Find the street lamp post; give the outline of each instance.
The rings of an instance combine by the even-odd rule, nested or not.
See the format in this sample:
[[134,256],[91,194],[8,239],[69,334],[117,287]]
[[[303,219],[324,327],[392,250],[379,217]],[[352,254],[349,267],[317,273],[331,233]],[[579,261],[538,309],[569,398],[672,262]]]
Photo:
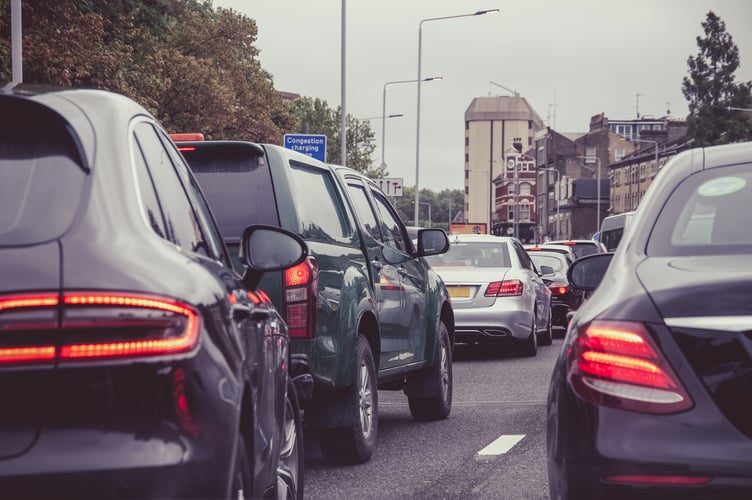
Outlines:
[[597,202],[596,221],[596,225],[595,234],[600,230],[600,221],[601,189],[601,160],[597,155],[593,157],[585,156],[576,156],[580,158],[587,160],[594,158],[597,162]]
[[421,89],[421,82],[422,78],[421,73],[422,43],[422,26],[424,22],[475,16],[499,12],[499,9],[491,9],[487,10],[483,10],[473,13],[433,18],[422,19],[419,24],[418,43],[418,62],[417,89],[416,138],[416,163],[415,196],[415,220],[417,221],[418,217],[420,184],[419,183],[420,125]]
[[[558,197],[559,193],[559,180],[560,173],[558,169],[548,167],[541,170],[549,171],[553,171],[556,175],[556,186],[554,200],[556,204],[556,227],[554,239],[556,240],[560,239],[559,236],[560,214]],[[548,188],[549,183],[546,181],[546,187]],[[546,194],[547,196],[548,190]],[[548,175],[547,180],[548,182]]]
[[[428,227],[430,228],[432,223],[431,210],[431,204],[428,202],[419,202],[419,204],[426,205],[428,206]],[[415,223],[415,226],[419,226],[418,219],[416,216]],[[416,215],[418,214],[418,211],[416,211]]]
[[[385,159],[385,125],[386,121],[385,118],[393,116],[393,115],[386,116],[386,87],[391,84],[408,83],[415,83],[417,80],[402,80],[400,81],[390,81],[385,83],[383,87],[382,110],[382,133],[381,137],[382,145],[380,171],[380,178],[384,179],[384,174],[386,166]],[[440,80],[444,77],[429,77],[422,80],[425,81]]]

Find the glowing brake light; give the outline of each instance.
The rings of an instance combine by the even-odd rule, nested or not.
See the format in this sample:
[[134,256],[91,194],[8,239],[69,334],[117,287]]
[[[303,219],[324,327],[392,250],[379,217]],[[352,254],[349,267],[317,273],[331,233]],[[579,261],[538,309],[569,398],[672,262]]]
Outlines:
[[666,359],[643,324],[636,322],[594,321],[579,333],[569,355],[569,379],[575,392],[584,399],[595,404],[648,413],[660,414],[673,413],[686,410],[693,406],[693,402]]
[[285,319],[288,326],[290,336],[296,338],[314,338],[316,330],[316,313],[318,293],[318,264],[314,257],[309,256],[306,260],[286,270],[284,276]]
[[489,296],[501,297],[508,296],[518,296],[523,294],[523,283],[519,280],[505,280],[498,282],[493,282],[489,284],[484,295]]
[[184,141],[205,141],[203,133],[176,133],[174,134],[169,134],[170,138],[175,142]]
[[569,288],[568,285],[558,284],[555,283],[549,286],[549,288],[553,295],[558,295],[556,296],[565,295],[569,292]]
[[155,356],[180,353],[192,350],[198,343],[200,324],[198,312],[190,306],[172,299],[142,294],[94,292],[65,292],[61,302],[57,293],[0,297],[0,332],[0,364],[63,361]]

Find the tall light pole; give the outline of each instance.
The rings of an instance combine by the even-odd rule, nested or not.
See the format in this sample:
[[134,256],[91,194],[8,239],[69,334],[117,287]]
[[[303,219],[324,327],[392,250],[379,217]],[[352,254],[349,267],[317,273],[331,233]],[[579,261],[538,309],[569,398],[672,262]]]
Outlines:
[[[553,171],[556,175],[556,186],[554,200],[556,204],[556,229],[554,239],[557,240],[559,239],[560,214],[558,197],[559,193],[559,180],[560,173],[558,169],[548,167],[541,169],[547,171]],[[548,188],[549,183],[547,182],[546,187]],[[548,192],[547,190],[546,195],[547,197]],[[547,176],[547,181],[548,181],[548,174]]]
[[420,134],[420,118],[421,96],[421,80],[422,36],[422,26],[424,22],[458,18],[475,16],[499,12],[499,9],[491,9],[478,11],[474,13],[434,18],[429,18],[421,20],[419,24],[418,43],[418,64],[417,87],[416,139],[416,163],[415,196],[415,216],[414,218],[417,222],[419,207],[419,189],[420,191],[419,176]]
[[[385,126],[386,120],[384,119],[386,116],[386,88],[388,85],[404,83],[414,83],[418,80],[402,80],[400,81],[392,81],[386,82],[383,86],[382,111],[382,133],[381,137],[382,145],[380,171],[380,178],[384,179],[384,174],[386,166],[385,159]],[[423,81],[442,80],[444,77],[430,77],[423,79]]]
[[601,193],[601,160],[597,155],[593,157],[587,156],[576,156],[580,158],[587,160],[594,158],[597,162],[597,198],[596,225],[595,234],[600,230],[600,215]]
[[[418,202],[422,205],[427,205],[428,207],[428,226],[430,229],[432,221],[431,214],[431,204],[428,202]],[[415,226],[419,226],[418,219],[415,219]]]
[[341,96],[340,139],[341,156],[340,160],[342,166],[346,166],[347,147],[346,132],[347,134],[346,105],[346,0],[341,0]]

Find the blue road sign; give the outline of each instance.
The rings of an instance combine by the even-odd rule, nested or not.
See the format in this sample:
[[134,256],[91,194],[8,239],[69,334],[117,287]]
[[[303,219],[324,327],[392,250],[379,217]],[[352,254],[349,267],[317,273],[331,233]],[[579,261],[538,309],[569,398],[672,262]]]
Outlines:
[[304,134],[284,134],[284,147],[307,155],[324,162],[326,161],[326,135]]

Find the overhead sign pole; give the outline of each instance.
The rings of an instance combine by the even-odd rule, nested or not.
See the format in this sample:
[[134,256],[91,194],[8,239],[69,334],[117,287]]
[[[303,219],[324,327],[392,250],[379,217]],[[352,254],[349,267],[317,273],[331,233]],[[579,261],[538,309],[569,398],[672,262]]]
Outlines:
[[8,85],[9,89],[23,82],[22,59],[22,27],[21,0],[11,0],[11,44],[12,48],[11,52],[12,76],[11,81]]

